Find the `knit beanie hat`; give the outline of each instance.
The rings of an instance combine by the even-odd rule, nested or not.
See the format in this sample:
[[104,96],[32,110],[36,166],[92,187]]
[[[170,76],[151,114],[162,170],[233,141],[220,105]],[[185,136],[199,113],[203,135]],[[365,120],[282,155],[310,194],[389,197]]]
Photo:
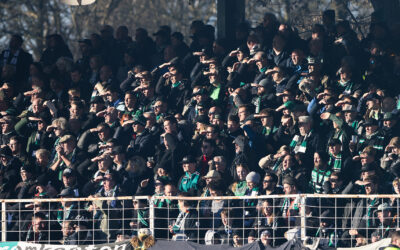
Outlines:
[[258,184],[260,180],[260,175],[256,172],[253,171],[249,173],[246,177],[246,181],[248,182],[252,182]]

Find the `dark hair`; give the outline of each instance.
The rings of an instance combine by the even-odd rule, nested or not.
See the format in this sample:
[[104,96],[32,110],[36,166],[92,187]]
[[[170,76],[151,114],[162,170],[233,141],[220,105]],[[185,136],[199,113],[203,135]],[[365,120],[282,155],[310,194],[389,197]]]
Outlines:
[[98,61],[100,65],[100,68],[102,66],[104,62],[102,57],[100,56],[102,55],[95,54],[91,56],[90,59],[93,59],[91,58],[98,60]]
[[38,62],[33,62],[29,65],[32,65],[37,68],[37,69],[39,72],[39,74],[43,74],[43,69],[42,65]]
[[199,28],[205,25],[203,21],[199,20],[196,20],[192,21],[192,22],[190,26],[194,28]]
[[279,73],[284,76],[288,75],[289,70],[288,67],[283,66],[279,66],[278,65]]
[[325,163],[328,163],[329,159],[329,154],[327,152],[323,151],[316,151],[315,154],[316,152],[319,156],[321,161]]
[[120,26],[116,29],[121,30],[128,33],[128,29],[127,26],[123,25]]
[[[186,207],[191,207],[195,206],[196,202],[195,200],[181,200],[183,201],[183,205]],[[192,195],[188,192],[180,192],[178,195],[178,197],[191,197],[194,195]]]
[[252,104],[242,104],[244,105],[240,105],[239,108],[245,108],[246,110],[247,111],[251,113],[254,113],[255,106]]
[[126,95],[130,95],[133,96],[136,100],[137,98],[136,93],[135,93],[132,91],[128,91],[126,92],[125,93],[125,97]]
[[37,212],[32,215],[32,219],[35,218],[39,218],[45,220],[46,218],[45,214],[41,212]]
[[82,70],[78,65],[74,65],[71,70],[70,73],[75,72],[79,72],[77,73],[82,74]]
[[328,10],[323,11],[323,16],[327,17],[328,18],[333,20],[334,22],[335,18],[335,10],[331,9],[326,9]]
[[339,180],[344,178],[344,174],[340,171],[334,171],[331,173],[331,177],[334,176],[338,177]]
[[278,182],[278,178],[276,174],[272,172],[266,172],[265,177],[264,175],[264,180],[267,176],[271,177],[273,183],[277,183]]
[[102,122],[103,123],[99,123],[97,126],[97,128],[101,128],[99,127],[104,128],[106,129],[109,130],[111,129],[106,123]]
[[236,123],[239,123],[239,117],[236,115],[229,115],[228,120],[228,121],[232,121]]
[[320,32],[324,34],[325,34],[325,29],[323,25],[319,24],[314,24],[312,28],[312,33],[320,33]]
[[208,138],[204,139],[202,143],[207,143],[211,145],[211,146],[215,148],[216,146],[216,144],[214,140],[212,139],[206,139]]
[[235,181],[239,180],[239,178],[237,174],[237,169],[239,166],[243,168],[248,172],[246,173],[250,173],[250,171],[247,163],[243,162],[239,162],[241,163],[237,163],[234,167],[234,179]]
[[109,84],[111,85],[107,85],[105,88],[105,91],[109,91],[115,93],[119,93],[120,90],[119,87],[118,87],[115,85]]
[[167,121],[171,122],[169,123],[177,124],[178,123],[175,117],[173,116],[167,116],[164,118],[164,122]]
[[263,203],[266,202],[272,206],[273,206],[274,202],[274,199],[270,198],[267,198],[262,200]]
[[376,175],[372,175],[370,176],[369,176],[363,181],[367,182],[371,182],[375,184],[378,184],[379,182],[379,180],[377,176]]
[[219,127],[213,124],[211,124],[207,126],[213,129],[215,133],[219,133],[220,131],[219,132]]
[[148,34],[147,30],[141,27],[140,27],[136,29],[136,32],[139,33],[143,33],[143,35],[148,36]]
[[18,45],[22,45],[23,41],[23,39],[21,35],[17,34],[13,34],[12,37],[17,40],[17,42],[20,44]]
[[85,106],[84,102],[80,101],[74,101],[70,104],[72,105],[72,104],[76,105],[79,109],[83,110]]
[[208,185],[207,183],[207,188],[213,190],[214,190],[221,193],[224,191],[224,188],[221,182],[217,181],[219,182],[215,181],[211,181]]
[[183,34],[180,32],[176,32],[172,33],[171,37],[173,37],[182,42],[184,38]]

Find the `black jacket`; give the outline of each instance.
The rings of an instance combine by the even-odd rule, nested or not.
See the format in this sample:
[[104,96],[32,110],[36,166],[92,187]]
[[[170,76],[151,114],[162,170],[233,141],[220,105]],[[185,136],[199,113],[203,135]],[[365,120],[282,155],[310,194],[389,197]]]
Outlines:
[[184,228],[180,230],[187,236],[189,241],[198,242],[199,234],[200,223],[198,217],[198,212],[194,209],[189,209],[189,210],[185,216],[184,213],[186,212],[182,212],[178,215],[177,222],[178,222],[179,217],[183,217],[184,222],[183,223]]
[[172,111],[181,113],[186,102],[188,100],[191,98],[190,94],[191,94],[189,89],[190,83],[186,80],[181,80],[179,85],[175,87],[171,86],[173,85],[169,79],[166,80],[166,79],[161,76],[156,86],[155,90],[157,94],[166,97],[168,105],[168,106]]
[[154,143],[151,135],[147,129],[145,129],[141,134],[137,134],[135,139],[131,140],[130,144],[128,148],[128,155],[131,156],[137,155],[146,158],[149,156],[153,156],[154,154]]

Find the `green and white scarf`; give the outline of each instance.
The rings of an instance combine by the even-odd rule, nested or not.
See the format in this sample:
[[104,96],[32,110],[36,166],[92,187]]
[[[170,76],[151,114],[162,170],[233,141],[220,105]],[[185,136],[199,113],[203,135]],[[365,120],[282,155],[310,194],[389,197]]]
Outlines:
[[334,156],[333,154],[329,154],[330,156],[328,163],[328,164],[332,169],[334,171],[341,171],[342,165],[342,154],[339,153],[338,155]]
[[301,143],[299,144],[301,137],[300,135],[295,135],[290,144],[290,147],[294,153],[304,153],[306,152],[307,144],[307,140],[310,135],[311,135],[312,131],[311,130],[308,134],[303,137]]

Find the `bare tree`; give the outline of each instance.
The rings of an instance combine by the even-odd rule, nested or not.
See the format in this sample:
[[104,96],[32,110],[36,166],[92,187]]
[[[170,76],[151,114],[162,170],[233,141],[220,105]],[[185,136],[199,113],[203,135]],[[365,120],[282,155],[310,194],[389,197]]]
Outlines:
[[[37,61],[45,47],[45,37],[52,33],[57,33],[63,36],[68,43],[73,53],[77,56],[77,40],[98,32],[103,24],[109,24],[116,28],[121,25],[127,26],[133,37],[135,28],[144,27],[152,34],[162,25],[169,25],[173,31],[181,31],[188,39],[190,22],[196,19],[215,25],[216,17],[216,0],[97,0],[94,4],[86,6],[72,7],[63,4],[57,0],[9,0],[0,2],[0,32],[6,34],[21,33],[26,40],[25,47],[33,53]],[[246,18],[254,28],[261,21],[265,12],[271,12],[276,14],[280,21],[288,23],[298,30],[300,34],[307,36],[313,24],[321,22],[321,13],[327,9],[335,9],[339,16],[350,20],[354,28],[363,33],[367,32],[373,9],[378,10],[387,10],[383,13],[389,13],[388,8],[398,9],[398,0],[352,0],[348,1],[340,0],[246,0]]]

